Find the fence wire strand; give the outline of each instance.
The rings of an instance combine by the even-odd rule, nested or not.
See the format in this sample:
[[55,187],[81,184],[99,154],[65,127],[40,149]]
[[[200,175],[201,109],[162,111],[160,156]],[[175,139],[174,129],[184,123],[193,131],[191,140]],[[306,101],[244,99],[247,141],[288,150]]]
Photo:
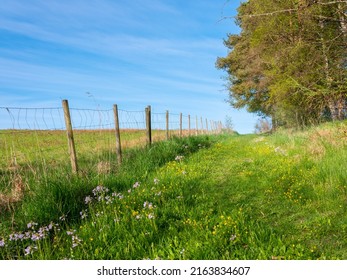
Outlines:
[[[65,120],[64,108],[32,108],[10,107],[0,107],[0,152],[2,156],[0,160],[0,173],[9,175],[14,170],[18,171],[39,169],[54,170],[58,166],[64,166],[67,170],[70,163]],[[115,127],[114,109],[103,110],[99,109],[87,109],[71,108],[70,112],[73,131],[80,168],[89,171],[94,171],[100,174],[110,173],[116,162]],[[168,136],[179,136],[198,134],[206,129],[202,118],[166,112],[151,112],[152,141],[164,140]],[[146,145],[146,115],[145,110],[137,111],[130,111],[118,109],[119,126],[121,131],[121,144],[123,149],[136,146]],[[0,193],[4,185],[9,185],[5,175],[0,180]],[[181,135],[180,128],[184,132]]]

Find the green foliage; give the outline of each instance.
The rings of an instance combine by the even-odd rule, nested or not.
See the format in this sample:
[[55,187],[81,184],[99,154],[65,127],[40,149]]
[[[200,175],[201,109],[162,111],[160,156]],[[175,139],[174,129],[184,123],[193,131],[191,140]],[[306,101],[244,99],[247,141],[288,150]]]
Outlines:
[[238,11],[237,22],[241,28],[241,33],[237,35],[230,35],[225,44],[230,51],[228,55],[217,60],[217,68],[226,70],[228,74],[230,97],[230,104],[236,108],[246,107],[249,111],[273,118],[273,123],[278,126],[297,127],[326,120],[325,110],[330,110],[330,116],[333,120],[345,118],[347,114],[346,61],[346,44],[347,40],[346,15],[346,3],[326,2],[293,1],[253,0],[242,3]]

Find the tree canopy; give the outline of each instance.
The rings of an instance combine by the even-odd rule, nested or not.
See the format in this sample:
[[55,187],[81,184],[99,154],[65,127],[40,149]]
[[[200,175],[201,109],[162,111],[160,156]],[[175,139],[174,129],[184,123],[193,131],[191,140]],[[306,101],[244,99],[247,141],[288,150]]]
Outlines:
[[300,126],[325,120],[336,120],[346,118],[347,114],[347,1],[317,0],[248,0],[240,5],[236,19],[237,23],[241,29],[240,34],[229,34],[224,42],[229,51],[227,56],[218,58],[216,64],[217,68],[225,70],[227,75],[230,104],[236,108],[246,107],[248,111],[272,118],[273,126]]

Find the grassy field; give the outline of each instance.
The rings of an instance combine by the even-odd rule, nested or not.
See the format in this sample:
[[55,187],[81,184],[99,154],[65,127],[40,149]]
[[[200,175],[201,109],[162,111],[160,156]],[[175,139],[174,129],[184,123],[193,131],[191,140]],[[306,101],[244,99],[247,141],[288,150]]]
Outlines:
[[10,210],[3,210],[0,228],[0,259],[347,259],[347,175],[345,168],[347,157],[347,122],[327,124],[303,131],[280,131],[272,135],[232,135],[228,134],[193,137],[155,143],[151,148],[135,148],[126,150],[123,165],[101,175],[96,171],[90,170],[81,176],[73,176],[65,169],[50,170],[38,175],[15,181],[16,170],[6,172],[12,175],[12,189],[17,185],[25,185],[24,195],[17,203],[11,204]]

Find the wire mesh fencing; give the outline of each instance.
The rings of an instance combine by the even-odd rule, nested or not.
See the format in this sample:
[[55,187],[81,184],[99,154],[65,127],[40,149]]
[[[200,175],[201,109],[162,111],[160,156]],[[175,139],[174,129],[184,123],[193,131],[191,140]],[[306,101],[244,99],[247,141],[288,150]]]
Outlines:
[[39,176],[43,174],[47,175],[58,169],[63,170],[67,173],[71,173],[72,156],[75,152],[76,172],[82,173],[91,172],[98,174],[106,174],[111,172],[120,162],[121,153],[117,153],[118,149],[125,150],[132,147],[150,145],[152,142],[166,140],[174,136],[178,137],[217,132],[222,124],[216,122],[209,129],[203,119],[193,118],[189,115],[176,114],[168,111],[164,112],[153,112],[149,106],[145,110],[133,111],[127,111],[114,106],[113,109],[104,110],[100,109],[93,109],[67,108],[71,125],[71,132],[68,128],[66,108],[62,107],[55,108],[32,108],[0,107],[0,171],[1,175],[0,190],[10,188],[16,176],[26,172]]

